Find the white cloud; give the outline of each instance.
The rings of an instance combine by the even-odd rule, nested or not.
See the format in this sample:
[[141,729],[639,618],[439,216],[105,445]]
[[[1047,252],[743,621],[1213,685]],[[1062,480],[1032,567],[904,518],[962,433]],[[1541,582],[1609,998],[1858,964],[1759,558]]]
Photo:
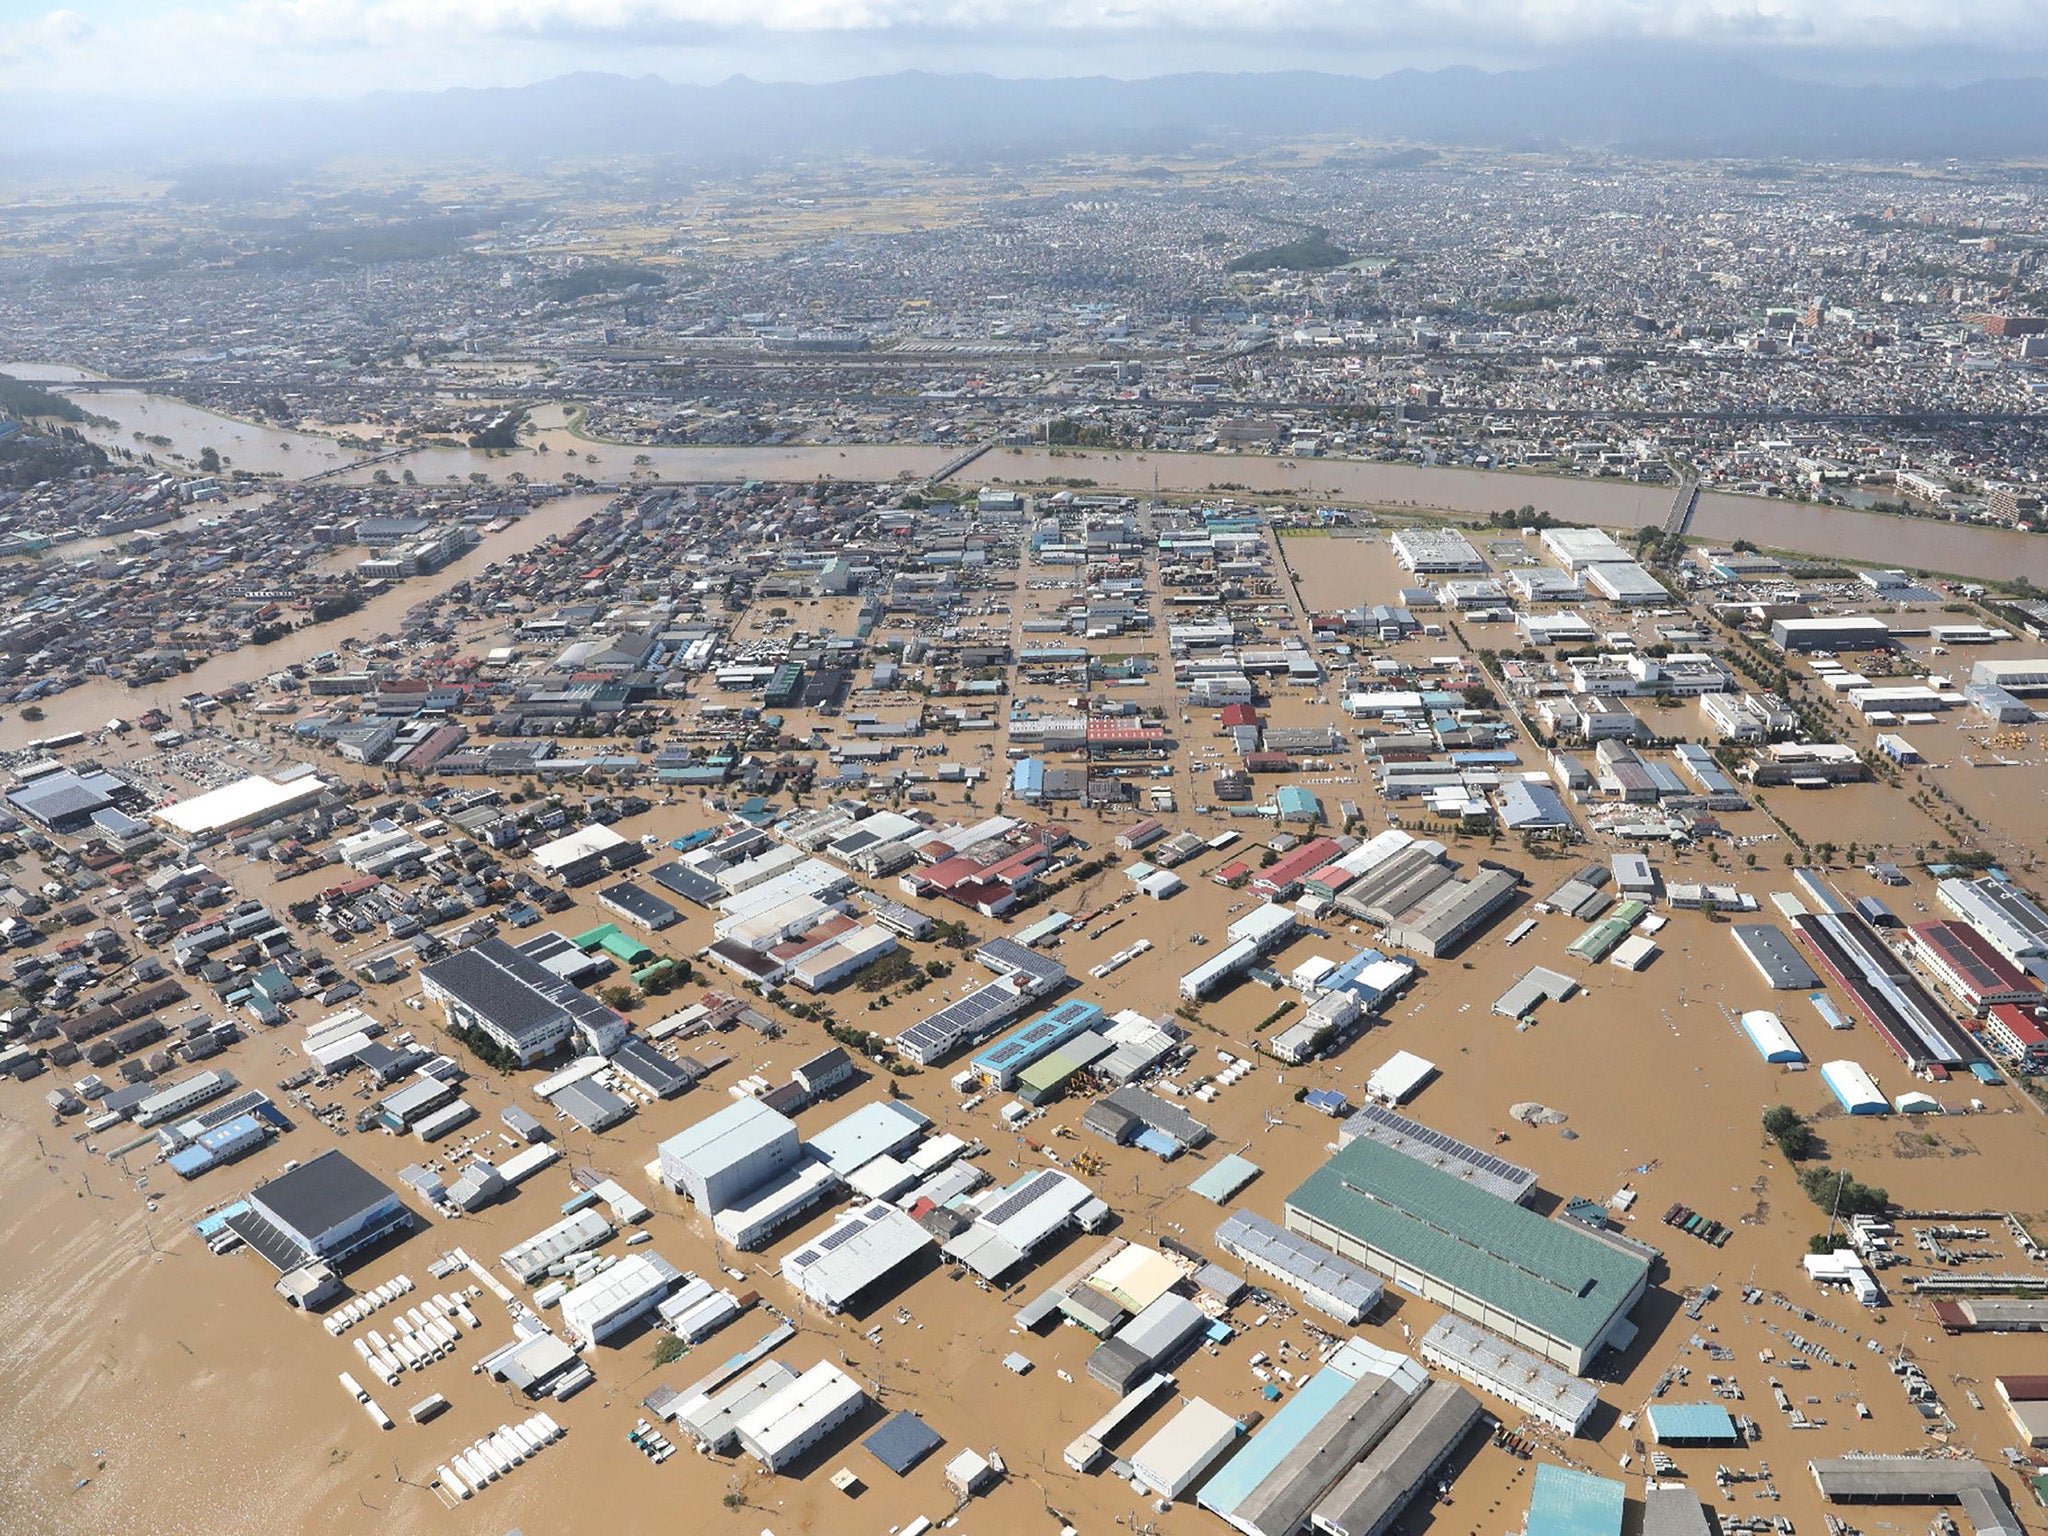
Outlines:
[[1638,42],[1696,43],[1737,49],[1870,52],[1906,57],[1921,47],[1965,48],[1982,56],[1989,72],[2004,55],[2048,51],[2048,5],[2041,0],[145,0],[84,0],[18,27],[0,46],[0,86],[190,92],[228,90],[351,92],[371,87],[520,81],[583,67],[696,76],[737,67],[767,78],[834,72],[918,64],[998,69],[1028,55],[1030,72],[1043,72],[1049,48],[1079,73],[1103,67],[1099,50],[1114,50],[1119,73],[1155,73],[1227,59],[1235,42],[1246,46],[1245,68],[1285,63],[1365,71],[1394,54],[1503,60],[1590,45]]

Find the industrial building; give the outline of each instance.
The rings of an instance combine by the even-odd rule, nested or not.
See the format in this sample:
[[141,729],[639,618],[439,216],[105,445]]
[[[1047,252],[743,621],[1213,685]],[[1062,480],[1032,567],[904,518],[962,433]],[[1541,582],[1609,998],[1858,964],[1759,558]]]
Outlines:
[[771,1473],[781,1472],[822,1442],[831,1432],[858,1414],[868,1401],[865,1393],[851,1377],[830,1362],[820,1362],[767,1397],[737,1420],[733,1432],[741,1447]]
[[1368,1318],[1384,1296],[1384,1285],[1375,1274],[1255,1213],[1238,1209],[1225,1218],[1214,1235],[1218,1248],[1250,1269],[1295,1287],[1308,1305],[1346,1325],[1354,1325]]
[[1915,951],[1923,965],[1969,1014],[1981,1018],[1996,1004],[2026,1005],[2043,1001],[2042,984],[2001,953],[1975,927],[1961,921],[1932,921],[1909,925]]
[[737,1102],[660,1143],[657,1154],[663,1183],[688,1197],[706,1215],[712,1217],[795,1166],[804,1154],[795,1124],[785,1116],[753,1099]]
[[334,1266],[413,1224],[414,1217],[392,1190],[338,1150],[327,1150],[307,1160],[297,1168],[253,1189],[248,1198],[248,1209],[228,1216],[226,1224],[282,1273],[318,1263]]
[[1771,640],[1786,651],[1796,652],[1886,649],[1892,642],[1891,630],[1884,620],[1870,616],[1840,616],[1836,617],[1795,617],[1773,620],[1770,630]]
[[894,1206],[875,1201],[839,1216],[828,1229],[787,1256],[781,1263],[781,1277],[801,1295],[833,1315],[845,1310],[852,1300],[933,1247],[933,1238],[915,1221]]
[[1445,1314],[1418,1340],[1418,1353],[1426,1363],[1460,1377],[1532,1417],[1567,1435],[1576,1435],[1598,1404],[1597,1389],[1590,1383],[1460,1317]]
[[1936,884],[1937,902],[1953,915],[1974,928],[2007,960],[2017,963],[2048,957],[2048,912],[2009,884],[1990,875],[1976,879],[1944,878]]
[[1809,1467],[1824,1498],[1837,1503],[1902,1504],[1958,1504],[1978,1536],[2020,1536],[2025,1527],[2008,1506],[1997,1479],[1983,1463],[1974,1459],[1871,1455],[1809,1461]]
[[1327,1536],[1381,1536],[1417,1497],[1484,1417],[1479,1403],[1461,1387],[1448,1381],[1432,1381],[1378,1445],[1340,1479],[1317,1505],[1312,1517],[1314,1528]]
[[672,1266],[650,1254],[630,1254],[608,1270],[573,1288],[561,1299],[560,1310],[565,1333],[582,1348],[595,1347],[654,1313],[679,1275]]
[[1336,1141],[1340,1149],[1360,1137],[1374,1140],[1426,1164],[1452,1174],[1513,1203],[1525,1206],[1537,1190],[1536,1173],[1436,1130],[1380,1104],[1368,1104],[1342,1121]]
[[1603,1348],[1634,1337],[1628,1315],[1648,1285],[1649,1259],[1617,1248],[1570,1222],[1550,1220],[1373,1141],[1356,1140],[1339,1151],[1287,1198],[1286,1227],[1579,1375]]
[[521,1066],[531,1065],[577,1039],[597,1054],[608,1054],[627,1037],[627,1025],[616,1012],[553,973],[530,956],[501,939],[489,938],[427,966],[419,973],[423,994],[441,1002],[451,1026],[477,1030],[517,1057]]

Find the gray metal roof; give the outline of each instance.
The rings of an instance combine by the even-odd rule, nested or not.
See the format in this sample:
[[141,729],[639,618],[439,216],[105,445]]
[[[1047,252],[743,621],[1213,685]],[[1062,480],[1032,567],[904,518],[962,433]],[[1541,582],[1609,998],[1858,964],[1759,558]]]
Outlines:
[[1821,985],[1819,976],[1800,954],[1790,939],[1773,924],[1765,923],[1736,924],[1730,929],[1733,937],[1774,990],[1816,989]]
[[1408,1504],[1428,1476],[1463,1439],[1482,1415],[1480,1404],[1462,1386],[1438,1379],[1425,1388],[1408,1412],[1356,1467],[1346,1474],[1314,1510],[1315,1524],[1340,1536],[1367,1536],[1380,1530]]
[[250,1198],[268,1216],[313,1239],[395,1197],[390,1188],[338,1150],[330,1149],[302,1163],[298,1168],[254,1189]]
[[1328,1413],[1304,1434],[1232,1512],[1234,1522],[1269,1536],[1290,1536],[1307,1522],[1312,1509],[1344,1474],[1381,1440],[1410,1407],[1410,1394],[1388,1376],[1367,1374],[1354,1381]]

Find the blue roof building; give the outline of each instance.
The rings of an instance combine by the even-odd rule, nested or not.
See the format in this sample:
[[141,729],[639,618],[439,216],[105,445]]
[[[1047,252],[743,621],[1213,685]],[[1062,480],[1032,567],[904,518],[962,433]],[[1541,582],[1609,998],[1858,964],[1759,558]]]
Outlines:
[[1624,1512],[1625,1492],[1623,1483],[1541,1462],[1537,1467],[1531,1502],[1525,1525],[1525,1536],[1620,1536]]
[[1022,1071],[1099,1023],[1104,1016],[1101,1007],[1078,998],[1069,998],[1038,1016],[977,1054],[969,1065],[998,1090],[1013,1090]]

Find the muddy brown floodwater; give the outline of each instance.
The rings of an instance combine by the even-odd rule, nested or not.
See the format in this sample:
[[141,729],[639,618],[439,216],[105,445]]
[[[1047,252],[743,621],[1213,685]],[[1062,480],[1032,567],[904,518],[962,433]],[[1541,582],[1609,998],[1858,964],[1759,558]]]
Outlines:
[[[1225,488],[1344,504],[1479,516],[1528,506],[1569,521],[1627,529],[1664,522],[1671,512],[1675,488],[1626,481],[1361,460],[1253,455],[999,448],[979,457],[962,475],[969,483],[1087,481],[1094,489],[1125,493],[1230,494]],[[929,444],[794,445],[771,447],[640,447],[587,440],[566,430],[564,407],[547,404],[532,413],[541,430],[533,448],[497,456],[461,449],[424,449],[387,461],[426,482],[519,472],[551,480],[567,469],[621,482],[637,473],[674,481],[811,481],[822,477],[883,483],[933,474],[957,449]],[[1703,491],[1688,532],[1712,540],[1749,539],[1762,547],[1995,580],[2024,576],[2048,585],[2048,537],[1979,526]],[[237,467],[298,477],[335,468],[351,483],[367,482],[382,465],[321,435],[269,429],[138,390],[110,390],[80,397],[82,406],[118,424],[88,433],[109,446],[140,447],[138,434],[167,436],[171,451],[194,463],[202,447],[213,446]],[[86,371],[64,364],[26,363],[0,366],[29,379],[63,383],[92,377]]]

